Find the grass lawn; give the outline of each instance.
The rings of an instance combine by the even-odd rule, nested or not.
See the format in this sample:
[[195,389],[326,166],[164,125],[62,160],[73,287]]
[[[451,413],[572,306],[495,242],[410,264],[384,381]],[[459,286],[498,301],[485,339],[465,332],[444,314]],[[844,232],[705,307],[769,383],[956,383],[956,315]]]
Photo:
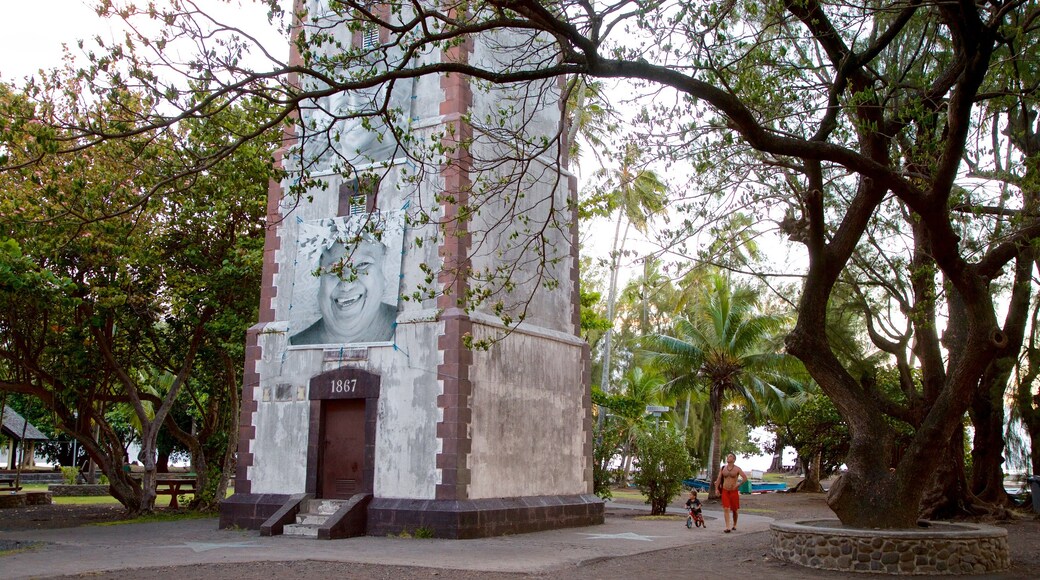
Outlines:
[[799,475],[795,475],[780,473],[764,473],[762,480],[768,482],[782,482],[787,483],[788,487],[792,487],[801,481],[803,477]]
[[647,502],[646,498],[638,489],[632,488],[612,488],[611,492],[613,499],[637,500],[643,502]]
[[56,505],[121,505],[120,502],[111,496],[69,496],[67,497],[52,497],[52,503]]
[[[62,497],[52,496],[52,503],[56,505],[121,505],[118,500],[108,494],[104,496],[64,496]],[[47,484],[35,484],[27,484],[23,486],[23,491],[47,491]],[[155,506],[163,508],[167,506],[169,501],[169,496],[158,496]],[[194,494],[180,494],[179,499],[180,504],[184,505],[194,499]],[[232,490],[229,488],[229,495]]]

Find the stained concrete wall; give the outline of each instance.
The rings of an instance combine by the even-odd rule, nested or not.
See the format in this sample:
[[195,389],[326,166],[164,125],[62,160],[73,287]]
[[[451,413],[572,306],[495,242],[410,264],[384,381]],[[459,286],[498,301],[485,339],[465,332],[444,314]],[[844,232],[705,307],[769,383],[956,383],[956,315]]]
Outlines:
[[[545,80],[512,85],[474,84],[471,112],[474,138],[471,148],[475,169],[481,170],[473,189],[479,192],[495,192],[493,197],[479,200],[480,212],[474,216],[470,230],[474,238],[471,257],[474,271],[510,275],[513,288],[507,291],[497,287],[495,296],[480,306],[478,311],[495,316],[495,304],[501,301],[514,322],[521,318],[530,326],[575,335],[579,332],[572,322],[574,287],[572,268],[577,255],[570,229],[576,217],[571,201],[570,174],[561,164],[558,138],[563,124],[559,79]],[[483,36],[475,39],[470,62],[493,70],[517,65],[514,60],[545,39],[522,33],[496,32],[494,38]],[[533,161],[517,164],[503,161],[528,157]],[[527,134],[527,141],[522,142],[516,138],[514,132]]]
[[[583,392],[581,388],[582,346],[577,339],[534,333],[515,332],[488,350],[474,355],[471,435],[473,449],[468,461],[472,476],[469,494],[471,499],[541,495],[585,494],[584,473]],[[486,334],[495,330],[481,325],[474,335]]]
[[[344,350],[344,360],[335,349],[286,349],[286,333],[272,332],[261,336],[264,352],[277,354],[263,361],[261,386],[257,391],[258,409],[253,418],[257,434],[251,445],[255,464],[248,469],[253,493],[301,493],[305,491],[310,404],[306,388],[311,377],[342,366],[361,368],[381,376],[376,429],[376,459],[374,485],[377,497],[433,498],[438,475],[435,463],[439,445],[436,435],[436,425],[442,414],[436,403],[439,387],[436,377],[437,351],[433,348],[443,324],[420,320],[400,322],[394,346],[369,347],[363,360],[351,360],[352,353]],[[279,396],[280,392],[291,393],[290,398]]]
[[440,447],[436,434],[436,425],[442,416],[436,401],[439,391],[436,376],[437,351],[433,348],[443,327],[442,323],[415,322],[400,324],[397,331],[398,350],[375,352],[369,366],[382,376],[377,425],[374,488],[376,497],[432,499],[439,479],[436,467],[436,455]]

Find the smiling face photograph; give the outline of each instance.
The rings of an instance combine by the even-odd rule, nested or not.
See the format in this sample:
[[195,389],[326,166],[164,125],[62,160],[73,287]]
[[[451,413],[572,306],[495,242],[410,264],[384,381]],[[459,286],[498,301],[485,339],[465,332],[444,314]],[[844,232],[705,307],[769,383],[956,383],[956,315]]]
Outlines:
[[392,342],[397,312],[397,282],[399,278],[403,223],[401,216],[393,212],[374,213],[304,222],[300,225],[299,260],[289,341],[291,346]]

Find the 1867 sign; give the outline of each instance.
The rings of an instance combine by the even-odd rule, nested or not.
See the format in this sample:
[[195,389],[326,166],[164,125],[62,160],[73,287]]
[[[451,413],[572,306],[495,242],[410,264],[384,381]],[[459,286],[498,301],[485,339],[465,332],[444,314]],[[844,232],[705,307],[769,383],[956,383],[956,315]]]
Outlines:
[[379,398],[380,376],[360,369],[350,368],[340,368],[310,378],[309,399],[314,400],[370,398]]

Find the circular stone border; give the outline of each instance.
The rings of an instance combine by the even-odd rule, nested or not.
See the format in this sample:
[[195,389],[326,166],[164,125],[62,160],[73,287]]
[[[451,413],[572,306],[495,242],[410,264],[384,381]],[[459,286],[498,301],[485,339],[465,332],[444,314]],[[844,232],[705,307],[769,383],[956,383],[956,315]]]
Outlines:
[[999,527],[967,523],[949,524],[930,522],[927,527],[909,530],[859,529],[846,527],[836,520],[775,522],[770,525],[772,554],[778,559],[811,568],[855,572],[912,575],[947,575],[992,573],[1006,570],[1011,566],[1007,541],[1007,530]]

